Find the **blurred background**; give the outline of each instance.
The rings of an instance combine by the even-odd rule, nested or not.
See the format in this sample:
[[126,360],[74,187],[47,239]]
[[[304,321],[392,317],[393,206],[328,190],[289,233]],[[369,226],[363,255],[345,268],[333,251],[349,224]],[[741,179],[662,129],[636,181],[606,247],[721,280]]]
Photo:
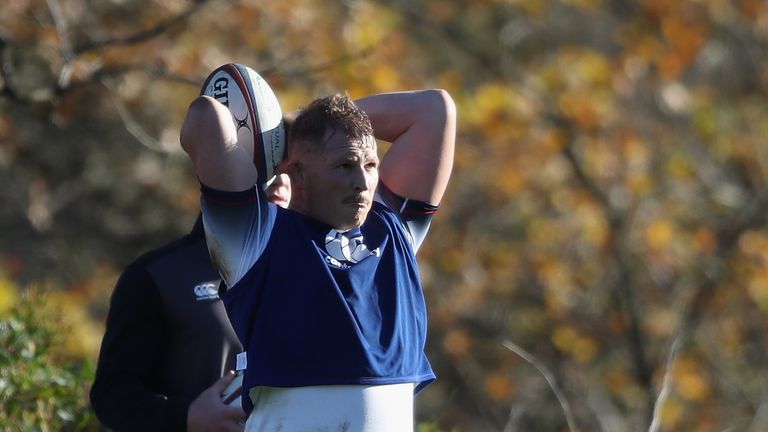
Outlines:
[[416,399],[419,431],[768,431],[768,226],[768,3],[761,0],[240,0],[4,0],[0,6],[0,430],[100,430],[86,400],[112,290],[122,268],[140,253],[189,231],[198,211],[199,186],[177,138],[184,112],[210,70],[228,61],[246,64],[266,77],[287,112],[317,97],[344,90],[355,98],[377,92],[441,86],[453,95],[459,112],[458,145],[453,179],[419,256],[430,314],[429,356],[440,378]]

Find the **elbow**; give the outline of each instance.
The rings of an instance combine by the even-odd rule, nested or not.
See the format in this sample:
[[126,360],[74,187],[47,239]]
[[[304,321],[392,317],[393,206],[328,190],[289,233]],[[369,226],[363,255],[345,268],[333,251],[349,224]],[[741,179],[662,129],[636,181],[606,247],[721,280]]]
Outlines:
[[457,115],[455,102],[448,91],[439,88],[426,91],[432,113],[433,112],[439,114],[440,120],[447,126],[454,127]]
[[452,97],[448,91],[443,89],[437,88],[429,91],[430,95],[433,100],[433,102],[447,112],[450,111],[455,111],[455,103]]
[[200,120],[204,114],[206,102],[203,97],[198,97],[190,104],[188,108],[180,130],[180,143],[183,150],[194,160],[194,156],[197,148],[197,138],[200,132]]
[[198,145],[198,138],[200,134],[201,119],[205,117],[205,112],[208,108],[209,102],[203,97],[198,97],[188,107],[180,132],[180,143],[183,150],[193,159]]
[[439,113],[440,127],[443,132],[443,142],[448,142],[452,143],[455,139],[457,124],[457,110],[456,105],[452,97],[446,90],[440,89],[436,89],[431,92],[434,106],[435,104],[435,111]]
[[180,131],[180,143],[182,148],[194,161],[201,148],[206,145],[210,145],[212,141],[204,139],[215,131],[220,130],[220,126],[219,118],[225,118],[229,115],[227,108],[222,105],[214,99],[208,96],[201,96],[193,100],[189,106]]

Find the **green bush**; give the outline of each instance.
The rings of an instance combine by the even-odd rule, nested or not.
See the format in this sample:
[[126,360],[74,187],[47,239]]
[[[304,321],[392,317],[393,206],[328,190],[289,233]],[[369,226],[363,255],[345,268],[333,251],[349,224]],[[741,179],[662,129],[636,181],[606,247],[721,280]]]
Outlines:
[[89,406],[88,389],[94,374],[92,365],[86,362],[65,359],[57,350],[57,345],[68,330],[60,324],[60,320],[50,308],[45,307],[45,295],[28,293],[0,321],[0,431],[98,431],[103,430]]

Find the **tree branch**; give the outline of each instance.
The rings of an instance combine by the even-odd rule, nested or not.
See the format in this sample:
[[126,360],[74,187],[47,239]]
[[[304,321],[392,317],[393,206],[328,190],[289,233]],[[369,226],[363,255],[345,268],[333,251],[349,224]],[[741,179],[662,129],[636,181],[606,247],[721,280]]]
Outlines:
[[573,432],[579,432],[577,427],[568,401],[563,392],[558,385],[553,374],[534,356],[518,345],[508,340],[501,343],[506,348],[519,356],[524,360],[536,368],[545,379],[555,395],[563,412],[570,431]]
[[13,90],[10,84],[10,74],[7,68],[6,62],[8,49],[11,46],[4,36],[0,32],[0,95],[7,97],[10,101],[19,102],[22,100],[18,94]]
[[686,338],[692,334],[699,321],[705,305],[710,299],[712,293],[716,288],[729,274],[729,269],[725,264],[735,252],[738,241],[742,234],[749,230],[764,227],[768,221],[768,191],[763,191],[742,207],[727,226],[717,232],[717,247],[714,255],[717,259],[702,266],[702,270],[706,278],[698,287],[690,303],[684,312],[681,327],[686,333]]
[[681,343],[680,336],[674,340],[674,341],[670,349],[666,365],[662,388],[654,404],[653,414],[649,432],[658,432],[660,426],[662,409],[671,391],[672,379],[672,371]]
[[628,347],[632,356],[636,377],[641,385],[646,391],[648,416],[652,413],[653,400],[652,369],[647,358],[645,348],[645,336],[642,329],[640,306],[636,300],[632,272],[626,258],[626,253],[622,245],[624,236],[625,222],[621,213],[612,206],[608,198],[584,170],[580,161],[573,150],[573,126],[568,120],[552,114],[551,119],[566,135],[566,143],[563,149],[563,154],[569,162],[578,181],[600,205],[608,225],[612,241],[608,244],[614,251],[613,255],[618,269],[618,277],[613,284],[613,290],[622,309],[628,320],[629,329],[626,334]]
[[184,22],[192,15],[200,9],[209,0],[195,0],[192,6],[183,12],[175,16],[159,22],[154,26],[123,37],[110,37],[91,41],[73,48],[73,54],[79,55],[85,52],[99,49],[105,46],[124,45],[131,45],[141,43],[156,37],[171,29],[171,28]]
[[123,104],[113,84],[107,78],[100,81],[108,91],[118,114],[122,120],[127,131],[141,144],[148,149],[159,153],[163,152],[161,144],[148,133],[144,129]]

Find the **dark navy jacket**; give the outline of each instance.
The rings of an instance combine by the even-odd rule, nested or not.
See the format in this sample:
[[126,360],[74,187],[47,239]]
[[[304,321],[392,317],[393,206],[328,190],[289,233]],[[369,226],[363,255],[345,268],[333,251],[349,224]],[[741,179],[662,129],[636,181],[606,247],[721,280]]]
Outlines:
[[94,383],[91,392],[91,401],[98,418],[107,426],[116,431],[185,431],[188,406],[192,400],[228,371],[235,369],[235,356],[242,349],[232,329],[217,293],[220,278],[210,261],[200,217],[189,235],[143,255],[129,265],[122,274],[113,292]]

